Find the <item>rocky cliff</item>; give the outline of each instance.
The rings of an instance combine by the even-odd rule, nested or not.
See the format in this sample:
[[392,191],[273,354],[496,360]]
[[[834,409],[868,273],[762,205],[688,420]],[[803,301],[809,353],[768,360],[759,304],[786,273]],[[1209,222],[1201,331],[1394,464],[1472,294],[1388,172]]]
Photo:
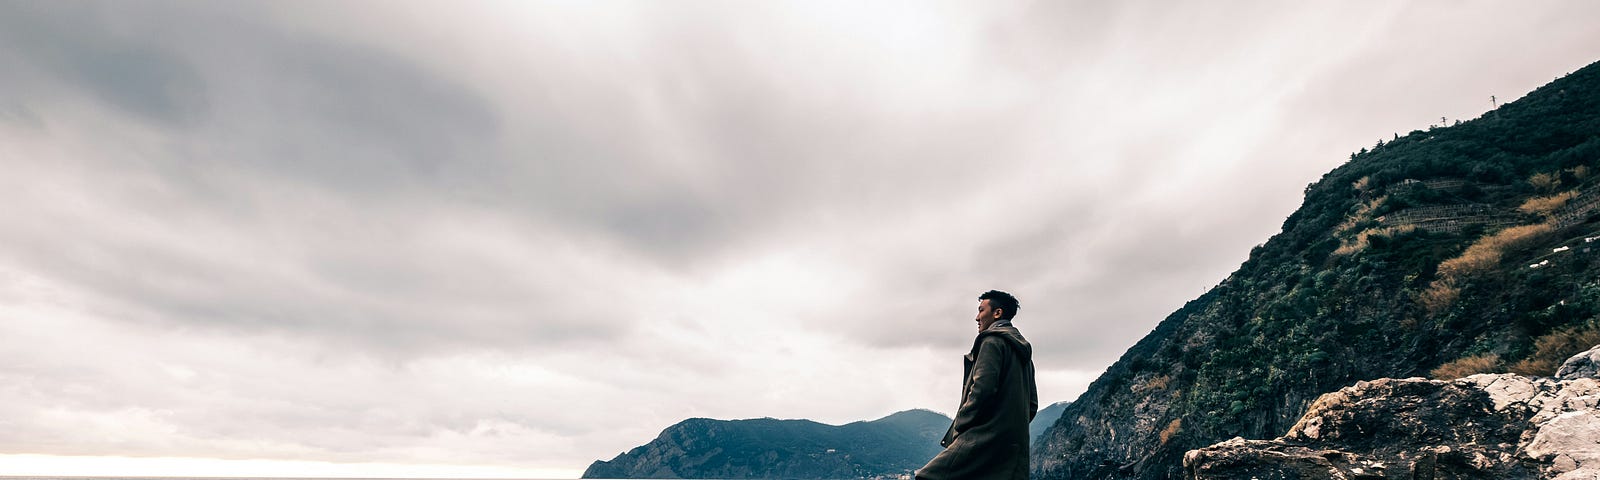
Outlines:
[[1592,480],[1600,477],[1600,381],[1596,376],[1596,360],[1600,358],[1600,346],[1571,358],[1556,378],[1530,377],[1512,374],[1479,374],[1452,381],[1413,379],[1385,379],[1363,382],[1320,397],[1286,435],[1270,441],[1238,438],[1185,454],[1184,468],[1192,480],[1258,479],[1419,479],[1489,478],[1509,480],[1551,478]]
[[864,478],[907,474],[922,466],[942,449],[938,442],[952,421],[949,417],[926,410],[910,410],[879,419],[834,426],[806,420],[751,419],[730,421],[699,418],[686,420],[667,428],[654,440],[607,461],[596,461],[583,473],[583,478],[776,478],[799,479],[834,478]]
[[1181,478],[1183,453],[1231,438],[1271,438],[1291,428],[1318,396],[1364,379],[1436,376],[1446,380],[1481,372],[1510,370],[1528,375],[1550,375],[1563,358],[1596,343],[1600,335],[1600,141],[1600,66],[1590,65],[1472,121],[1383,137],[1307,188],[1303,205],[1284,222],[1282,231],[1252,251],[1239,270],[1168,317],[1109,368],[1034,445],[1034,478]]
[[1044,432],[1060,418],[1061,413],[1070,402],[1057,402],[1039,410],[1029,425],[1030,442],[1037,441]]

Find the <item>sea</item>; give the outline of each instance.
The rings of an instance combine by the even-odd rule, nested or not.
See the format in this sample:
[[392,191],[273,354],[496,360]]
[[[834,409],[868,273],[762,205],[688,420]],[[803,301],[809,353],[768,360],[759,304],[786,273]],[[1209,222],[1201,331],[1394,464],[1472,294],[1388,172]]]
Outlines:
[[[426,477],[396,478],[376,477],[372,478],[356,477],[162,477],[140,476],[0,476],[0,480],[571,480],[569,479],[549,479],[529,478],[519,479],[497,478],[492,479],[470,478],[448,478]],[[868,479],[852,478],[854,479],[827,479],[830,480],[872,480]],[[683,479],[687,480],[727,480],[725,479]],[[883,477],[887,479],[895,477]]]
[[[0,475],[0,480],[570,480],[570,478],[420,478],[356,477],[133,477],[133,474],[128,477],[14,477],[14,475]],[[714,480],[714,478],[699,478],[699,480]]]
[[[467,478],[414,477],[410,478],[369,477],[167,477],[145,476],[0,476],[0,480],[571,480],[569,479],[551,479],[529,478],[514,479],[510,478],[499,478],[489,479]],[[714,479],[695,479],[699,480],[716,480]]]
[[[569,479],[551,479],[529,478],[514,479],[510,478],[479,479],[475,478],[458,478],[414,477],[410,478],[366,477],[167,477],[145,476],[0,476],[0,480],[571,480]],[[714,479],[695,479],[699,480],[716,480]]]
[[[498,478],[490,479],[468,478],[448,478],[426,477],[397,478],[375,477],[371,478],[359,477],[161,477],[139,476],[0,476],[0,480],[571,480],[569,479],[548,479],[530,478],[518,479]],[[723,479],[683,479],[687,480],[725,480]],[[864,480],[858,478],[854,479],[830,479],[833,480]]]

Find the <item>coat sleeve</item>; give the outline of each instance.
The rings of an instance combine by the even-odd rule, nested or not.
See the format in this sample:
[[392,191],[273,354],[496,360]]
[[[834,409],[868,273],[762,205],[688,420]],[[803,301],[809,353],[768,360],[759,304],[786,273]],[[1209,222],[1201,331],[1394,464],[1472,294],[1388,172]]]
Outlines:
[[964,395],[965,400],[956,413],[953,429],[957,437],[973,426],[985,423],[996,412],[995,403],[999,401],[998,394],[1004,375],[1004,364],[1010,352],[1006,341],[991,335],[981,342],[970,374],[971,380]]

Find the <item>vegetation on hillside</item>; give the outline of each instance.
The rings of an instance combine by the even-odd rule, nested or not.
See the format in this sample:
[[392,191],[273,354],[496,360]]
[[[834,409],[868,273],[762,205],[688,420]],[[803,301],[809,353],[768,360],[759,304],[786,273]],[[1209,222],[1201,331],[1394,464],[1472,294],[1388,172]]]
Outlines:
[[833,426],[806,420],[780,420],[771,418],[738,420],[689,419],[667,428],[655,439],[607,461],[596,461],[583,473],[583,478],[776,478],[799,479],[866,478],[907,474],[922,466],[940,451],[939,441],[952,421],[949,417],[926,410],[911,410],[897,413],[880,419]]
[[[1600,235],[1599,176],[1589,173],[1600,167],[1600,67],[1599,63],[1564,77],[1480,118],[1453,126],[1414,131],[1360,153],[1307,188],[1303,206],[1286,220],[1282,232],[1254,250],[1236,273],[1175,313],[1113,365],[1035,446],[1036,478],[1177,478],[1183,452],[1234,437],[1270,438],[1284,432],[1316,396],[1366,378],[1424,376],[1449,377],[1499,368],[1549,376],[1561,360],[1600,341],[1600,241],[1584,242]],[[1137,386],[1159,376],[1168,388],[1141,391]]]

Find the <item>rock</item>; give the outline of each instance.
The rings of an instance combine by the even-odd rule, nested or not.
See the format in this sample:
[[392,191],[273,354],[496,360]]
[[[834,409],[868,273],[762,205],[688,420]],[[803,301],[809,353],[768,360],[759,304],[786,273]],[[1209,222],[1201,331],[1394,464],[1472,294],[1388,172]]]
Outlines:
[[1285,435],[1273,440],[1235,439],[1185,453],[1182,468],[1189,479],[1432,479],[1463,478],[1600,480],[1600,379],[1596,379],[1599,348],[1569,359],[1560,378],[1536,378],[1510,374],[1481,374],[1449,382],[1416,378],[1365,381],[1319,397]]
[[1495,410],[1502,410],[1513,405],[1526,405],[1541,389],[1544,385],[1537,379],[1510,374],[1479,374],[1460,379],[1459,381],[1474,385],[1488,394],[1493,401]]
[[1247,440],[1237,437],[1209,448],[1187,452],[1183,461],[1189,477],[1197,479],[1219,479],[1250,478],[1264,480],[1284,480],[1306,478],[1337,478],[1341,471],[1330,458],[1336,458],[1347,464],[1349,460],[1341,452],[1325,451],[1258,440]]
[[1570,411],[1561,414],[1540,426],[1525,451],[1528,456],[1551,463],[1550,470],[1557,473],[1568,473],[1581,469],[1600,470],[1600,413],[1592,410],[1582,411]]
[[1600,377],[1600,345],[1596,347],[1568,358],[1557,370],[1556,378],[1566,380],[1581,378],[1593,378]]

